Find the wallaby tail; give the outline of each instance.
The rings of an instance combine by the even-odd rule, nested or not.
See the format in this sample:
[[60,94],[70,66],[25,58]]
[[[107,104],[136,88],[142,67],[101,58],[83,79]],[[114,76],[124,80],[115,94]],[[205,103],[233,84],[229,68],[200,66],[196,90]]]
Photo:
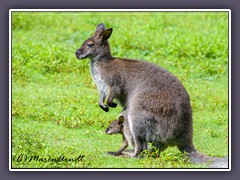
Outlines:
[[213,157],[202,154],[195,151],[194,152],[190,152],[188,153],[190,160],[191,163],[201,164],[202,163],[207,163],[211,164],[210,167],[212,168],[217,167],[217,164],[220,163],[221,163],[221,166],[226,168],[227,166],[228,168],[228,158]]
[[219,158],[219,160],[214,161],[210,166],[210,168],[229,168],[228,157],[229,156],[227,156],[223,158]]
[[198,164],[203,163],[208,163],[215,160],[215,157],[206,156],[206,155],[198,153],[199,152],[193,151],[195,152],[190,152],[188,153],[190,160],[190,162]]

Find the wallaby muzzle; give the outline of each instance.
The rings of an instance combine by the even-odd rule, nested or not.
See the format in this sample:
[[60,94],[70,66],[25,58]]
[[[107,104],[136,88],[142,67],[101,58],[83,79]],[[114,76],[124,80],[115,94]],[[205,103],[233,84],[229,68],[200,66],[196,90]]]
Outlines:
[[81,48],[77,50],[76,49],[75,54],[77,59],[83,59],[87,58],[87,56],[83,54]]
[[108,127],[105,131],[106,134],[112,135],[113,133],[110,132]]

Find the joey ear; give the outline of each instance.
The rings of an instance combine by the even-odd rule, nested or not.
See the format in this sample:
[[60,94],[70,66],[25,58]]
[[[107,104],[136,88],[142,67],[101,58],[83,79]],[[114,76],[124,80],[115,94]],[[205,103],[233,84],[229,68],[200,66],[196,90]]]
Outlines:
[[112,30],[114,29],[110,28],[108,29],[103,31],[100,35],[101,35],[103,40],[105,40],[109,39],[112,33]]
[[124,116],[121,116],[118,118],[119,122],[118,120],[118,125],[120,125],[124,123]]

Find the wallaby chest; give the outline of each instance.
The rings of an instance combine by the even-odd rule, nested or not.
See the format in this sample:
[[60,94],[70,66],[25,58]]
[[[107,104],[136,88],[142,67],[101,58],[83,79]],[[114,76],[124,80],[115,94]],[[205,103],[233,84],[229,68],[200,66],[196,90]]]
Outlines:
[[99,91],[102,92],[107,93],[108,86],[105,81],[104,78],[104,77],[101,66],[98,62],[92,61],[91,62],[91,75]]

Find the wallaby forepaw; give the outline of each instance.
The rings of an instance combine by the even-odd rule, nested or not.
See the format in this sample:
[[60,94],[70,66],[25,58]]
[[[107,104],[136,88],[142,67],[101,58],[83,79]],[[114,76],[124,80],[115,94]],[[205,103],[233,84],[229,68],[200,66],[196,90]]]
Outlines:
[[102,109],[106,112],[110,111],[109,110],[109,108],[107,107]]
[[113,108],[117,107],[117,103],[113,102],[107,104],[108,106]]
[[105,105],[103,106],[104,105],[100,105],[101,109],[102,109],[106,112],[110,111],[109,110],[109,107]]

